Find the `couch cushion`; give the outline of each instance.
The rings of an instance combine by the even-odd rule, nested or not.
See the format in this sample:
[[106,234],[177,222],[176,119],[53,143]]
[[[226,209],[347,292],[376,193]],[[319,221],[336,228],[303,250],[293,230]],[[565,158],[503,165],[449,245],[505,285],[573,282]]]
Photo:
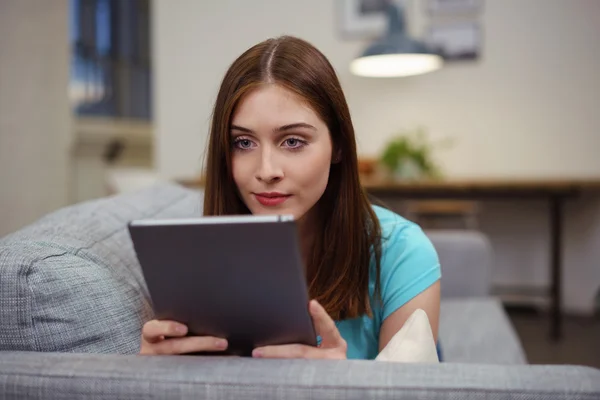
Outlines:
[[470,364],[411,364],[353,360],[336,361],[328,360],[274,360],[228,357],[162,356],[71,354],[22,354],[10,353],[0,356],[0,395],[12,399],[76,399],[83,398],[120,399],[322,399],[409,399],[454,400],[463,399],[484,400],[537,400],[570,399],[591,400],[600,398],[600,371],[594,368],[571,366],[509,366]]
[[426,233],[438,253],[442,269],[441,292],[443,298],[466,297],[480,297],[489,295],[491,286],[491,273],[494,256],[489,238],[481,232],[469,230],[427,230]]
[[523,364],[527,362],[520,340],[499,300],[492,298],[473,298],[469,299],[444,299],[441,304],[439,334],[442,351],[442,356],[445,361],[465,363],[512,364]]
[[56,351],[67,352],[130,353],[138,352],[141,327],[144,321],[151,318],[152,311],[142,274],[127,229],[127,224],[131,219],[146,218],[164,218],[200,215],[202,199],[200,193],[172,184],[161,184],[138,192],[96,200],[72,206],[54,212],[25,228],[0,240],[0,350]]

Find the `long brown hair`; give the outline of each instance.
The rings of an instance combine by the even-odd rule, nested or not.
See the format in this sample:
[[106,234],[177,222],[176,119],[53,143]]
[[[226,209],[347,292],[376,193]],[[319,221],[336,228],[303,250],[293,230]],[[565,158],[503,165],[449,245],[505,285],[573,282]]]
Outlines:
[[327,125],[332,139],[334,154],[340,155],[340,161],[332,164],[326,189],[318,203],[319,223],[321,227],[316,228],[313,253],[308,259],[307,271],[311,271],[308,282],[310,296],[320,302],[333,318],[338,320],[357,317],[364,314],[372,315],[372,305],[369,299],[370,262],[374,260],[376,278],[375,293],[380,299],[381,229],[377,218],[359,181],[355,134],[346,100],[334,69],[324,55],[308,42],[294,37],[284,36],[274,39],[269,39],[250,48],[234,61],[226,73],[220,88],[213,111],[207,155],[204,206],[204,215],[229,215],[250,213],[238,194],[232,173],[231,158],[230,123],[236,107],[242,97],[258,86],[267,83],[278,84],[302,97]]

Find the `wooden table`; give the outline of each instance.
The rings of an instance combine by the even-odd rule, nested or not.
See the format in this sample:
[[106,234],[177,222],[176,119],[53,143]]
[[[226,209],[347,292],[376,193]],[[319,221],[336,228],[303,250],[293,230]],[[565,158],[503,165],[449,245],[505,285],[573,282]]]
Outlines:
[[550,289],[551,311],[550,337],[554,340],[560,339],[562,335],[562,257],[563,215],[565,201],[578,196],[584,191],[592,190],[596,191],[600,189],[600,180],[458,180],[436,181],[398,182],[379,180],[371,180],[364,178],[362,184],[369,194],[376,197],[383,196],[392,196],[399,199],[462,199],[478,200],[489,199],[537,199],[549,202],[549,212],[550,230],[549,234],[550,244],[550,266],[551,276]]
[[[361,182],[368,194],[375,197],[384,196],[393,197],[401,200],[422,199],[490,200],[495,199],[536,199],[547,201],[549,205],[549,214],[550,230],[549,234],[550,244],[550,266],[551,276],[550,289],[551,311],[550,337],[556,341],[562,337],[562,257],[563,215],[565,201],[576,197],[585,191],[600,191],[600,179],[596,180],[499,180],[495,179],[483,180],[447,180],[404,182],[398,182],[387,180],[362,178]],[[189,187],[203,187],[203,179],[179,182]]]

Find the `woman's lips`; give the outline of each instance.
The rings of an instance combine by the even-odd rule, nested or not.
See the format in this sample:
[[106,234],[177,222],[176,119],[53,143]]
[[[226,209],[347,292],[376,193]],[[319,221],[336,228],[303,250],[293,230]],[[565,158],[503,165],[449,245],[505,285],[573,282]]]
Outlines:
[[279,205],[285,202],[291,195],[280,194],[276,193],[253,193],[259,203],[265,206],[271,207]]

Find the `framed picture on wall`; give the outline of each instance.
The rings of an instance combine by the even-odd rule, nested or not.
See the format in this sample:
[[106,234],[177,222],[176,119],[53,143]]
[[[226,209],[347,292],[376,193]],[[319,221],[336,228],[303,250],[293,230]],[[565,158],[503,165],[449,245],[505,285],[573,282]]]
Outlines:
[[445,61],[470,61],[479,59],[481,54],[482,38],[481,28],[477,22],[462,22],[464,23],[441,24],[434,24],[430,26],[426,35],[426,43],[443,57]]
[[336,9],[341,36],[346,39],[372,39],[385,34],[387,27],[387,17],[385,11],[389,2],[391,2],[401,7],[406,14],[406,10],[411,0],[337,0],[337,9]]
[[428,0],[428,9],[431,14],[454,14],[458,13],[465,14],[475,14],[480,12],[483,5],[483,0]]

